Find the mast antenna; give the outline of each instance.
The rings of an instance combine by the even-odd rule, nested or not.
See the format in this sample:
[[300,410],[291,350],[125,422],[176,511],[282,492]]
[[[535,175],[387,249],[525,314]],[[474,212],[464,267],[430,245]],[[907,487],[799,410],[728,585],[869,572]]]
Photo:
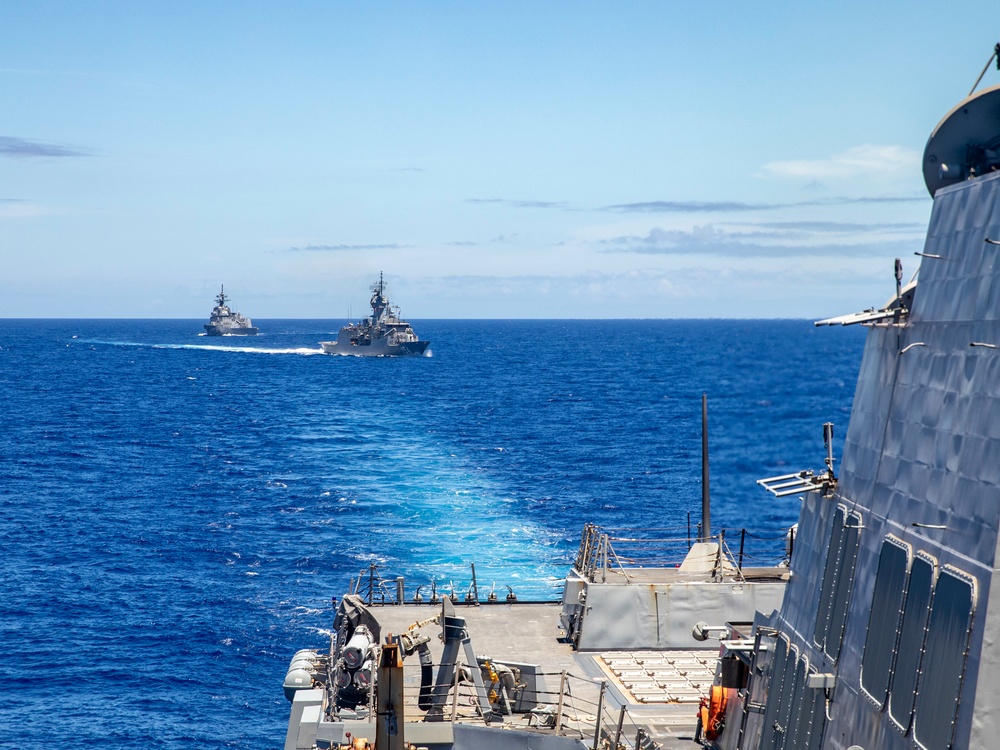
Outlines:
[[708,438],[708,418],[707,393],[703,392],[702,399],[702,537],[703,541],[710,541],[711,537],[710,510],[709,471]]
[[1000,70],[1000,43],[995,45],[993,52],[976,81],[969,93],[969,97],[973,94],[987,71],[991,63],[993,63],[995,59],[997,63],[997,69]]

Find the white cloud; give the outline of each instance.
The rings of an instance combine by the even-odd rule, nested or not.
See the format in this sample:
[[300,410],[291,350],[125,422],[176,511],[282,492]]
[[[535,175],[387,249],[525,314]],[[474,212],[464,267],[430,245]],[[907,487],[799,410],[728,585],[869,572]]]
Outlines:
[[604,239],[599,243],[604,252],[649,255],[683,255],[743,257],[743,258],[824,256],[841,258],[850,256],[869,257],[906,254],[919,245],[919,228],[889,224],[854,225],[831,222],[774,222],[761,224],[728,224],[726,229],[721,229],[712,224],[694,226],[690,230],[653,227],[644,235],[625,235]]
[[868,175],[892,175],[909,173],[918,171],[921,158],[919,152],[899,146],[860,145],[823,159],[779,161],[767,163],[762,168],[764,173],[777,176],[817,179],[828,178],[853,177]]
[[32,218],[50,215],[52,212],[38,205],[19,199],[0,199],[0,218],[7,219],[11,219]]

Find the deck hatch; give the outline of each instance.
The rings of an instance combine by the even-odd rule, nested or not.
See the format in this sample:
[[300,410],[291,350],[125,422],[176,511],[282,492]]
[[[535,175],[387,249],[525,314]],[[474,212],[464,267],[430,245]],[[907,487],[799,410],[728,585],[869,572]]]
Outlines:
[[883,542],[878,565],[862,662],[861,683],[864,691],[880,709],[884,707],[888,692],[889,680],[896,649],[899,626],[905,593],[906,581],[911,555],[911,546],[889,535]]

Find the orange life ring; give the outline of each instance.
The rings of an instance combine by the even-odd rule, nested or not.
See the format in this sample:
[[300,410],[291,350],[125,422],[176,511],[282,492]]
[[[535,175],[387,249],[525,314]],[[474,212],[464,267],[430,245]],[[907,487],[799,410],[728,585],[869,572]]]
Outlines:
[[725,712],[729,696],[729,690],[719,685],[712,685],[707,707],[702,707],[702,720],[705,738],[711,741],[717,739],[725,729]]
[[695,742],[699,742],[706,726],[708,725],[709,710],[708,703],[708,699],[701,697],[698,714],[698,725],[695,737]]

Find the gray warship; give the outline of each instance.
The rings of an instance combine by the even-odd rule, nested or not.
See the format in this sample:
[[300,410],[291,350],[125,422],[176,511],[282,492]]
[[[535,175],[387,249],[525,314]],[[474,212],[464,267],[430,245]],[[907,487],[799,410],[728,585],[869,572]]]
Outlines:
[[216,304],[211,313],[209,322],[204,325],[207,336],[255,335],[259,332],[258,328],[253,326],[251,319],[244,316],[237,312],[233,312],[228,305],[229,299],[225,294],[223,285],[215,300]]
[[[783,539],[783,557],[772,566],[747,567],[732,531],[712,530],[704,461],[702,522],[692,541],[663,530],[618,532],[587,525],[558,604],[528,604],[490,592],[483,602],[471,565],[471,583],[464,597],[418,588],[408,601],[403,578],[382,578],[374,566],[358,575],[338,603],[329,646],[295,653],[283,685],[291,707],[285,750],[324,748],[537,750],[690,748],[700,746],[720,750],[941,750],[994,747],[1000,734],[1000,602],[991,602],[1000,526],[1000,85],[964,98],[933,130],[924,152],[924,177],[934,205],[917,275],[906,284],[897,260],[895,294],[881,307],[821,321],[817,325],[864,325],[868,332],[839,472],[834,472],[833,425],[824,423],[825,468],[760,479],[761,491],[801,500],[800,516]],[[680,539],[682,555],[677,563],[659,551]]]
[[385,294],[385,285],[381,272],[379,279],[372,287],[371,315],[358,323],[351,323],[341,328],[336,341],[319,342],[325,354],[363,356],[422,356],[431,342],[419,339],[408,322],[402,319],[398,308],[391,306]]
[[721,666],[703,721],[705,742],[716,748],[935,750],[996,747],[1000,737],[1000,601],[993,603],[1000,519],[1000,122],[1000,85],[971,94],[954,107],[932,131],[923,155],[923,175],[934,206],[916,277],[906,285],[897,260],[896,293],[883,307],[821,321],[817,325],[864,325],[869,328],[839,475],[804,473],[760,480],[770,491],[802,497],[796,545],[783,604],[776,612],[758,616],[751,630],[722,627]]

